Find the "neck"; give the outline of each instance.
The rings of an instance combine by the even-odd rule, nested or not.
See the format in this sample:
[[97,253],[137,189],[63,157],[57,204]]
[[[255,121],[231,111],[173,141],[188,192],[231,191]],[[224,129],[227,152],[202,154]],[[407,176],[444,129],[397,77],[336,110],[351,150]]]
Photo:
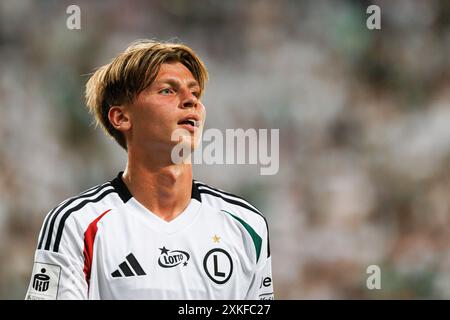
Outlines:
[[170,221],[176,218],[188,205],[191,199],[192,185],[192,164],[156,163],[154,158],[150,161],[140,161],[129,152],[127,165],[122,178],[135,199],[145,207],[159,217],[166,221]]

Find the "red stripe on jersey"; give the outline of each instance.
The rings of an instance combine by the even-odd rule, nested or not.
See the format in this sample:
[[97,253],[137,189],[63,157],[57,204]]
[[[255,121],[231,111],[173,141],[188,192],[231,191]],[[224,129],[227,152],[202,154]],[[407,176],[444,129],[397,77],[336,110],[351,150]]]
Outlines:
[[97,224],[104,215],[108,213],[112,209],[109,209],[103,213],[93,221],[89,225],[84,234],[84,248],[83,252],[84,258],[84,269],[83,269],[87,283],[89,289],[89,283],[91,274],[91,270],[93,255],[93,249],[95,237],[98,229]]

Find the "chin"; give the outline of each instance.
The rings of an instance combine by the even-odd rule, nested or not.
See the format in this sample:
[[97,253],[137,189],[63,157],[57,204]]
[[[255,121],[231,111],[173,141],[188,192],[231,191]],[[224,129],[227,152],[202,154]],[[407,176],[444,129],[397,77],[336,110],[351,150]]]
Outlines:
[[172,149],[171,154],[173,164],[174,163],[190,163],[192,153],[200,146],[201,140],[201,129],[196,132],[189,132],[186,130],[176,130],[172,133],[171,140]]
[[187,150],[191,150],[191,152],[193,152],[198,148],[199,144],[199,142],[193,141],[190,139],[179,143]]
[[197,133],[187,133],[180,136],[179,143],[181,143],[185,145],[190,145],[192,149],[196,149],[199,145],[201,141],[201,134]]

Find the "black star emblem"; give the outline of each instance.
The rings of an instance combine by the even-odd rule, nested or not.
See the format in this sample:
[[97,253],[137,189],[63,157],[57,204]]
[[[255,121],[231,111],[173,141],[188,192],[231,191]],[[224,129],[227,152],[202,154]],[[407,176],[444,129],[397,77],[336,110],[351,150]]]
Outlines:
[[187,266],[187,262],[185,262],[184,261],[183,266]]
[[169,251],[169,249],[165,248],[165,245],[163,248],[159,248],[160,251],[161,249],[161,254],[166,254],[167,255]]

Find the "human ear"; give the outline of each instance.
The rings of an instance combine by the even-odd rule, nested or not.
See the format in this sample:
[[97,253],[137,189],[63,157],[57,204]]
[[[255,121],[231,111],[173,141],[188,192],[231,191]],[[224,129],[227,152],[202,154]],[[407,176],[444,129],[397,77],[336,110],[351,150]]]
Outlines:
[[124,106],[111,106],[108,112],[108,118],[112,126],[117,130],[123,132],[128,131],[131,127],[131,123],[129,114],[127,108]]

